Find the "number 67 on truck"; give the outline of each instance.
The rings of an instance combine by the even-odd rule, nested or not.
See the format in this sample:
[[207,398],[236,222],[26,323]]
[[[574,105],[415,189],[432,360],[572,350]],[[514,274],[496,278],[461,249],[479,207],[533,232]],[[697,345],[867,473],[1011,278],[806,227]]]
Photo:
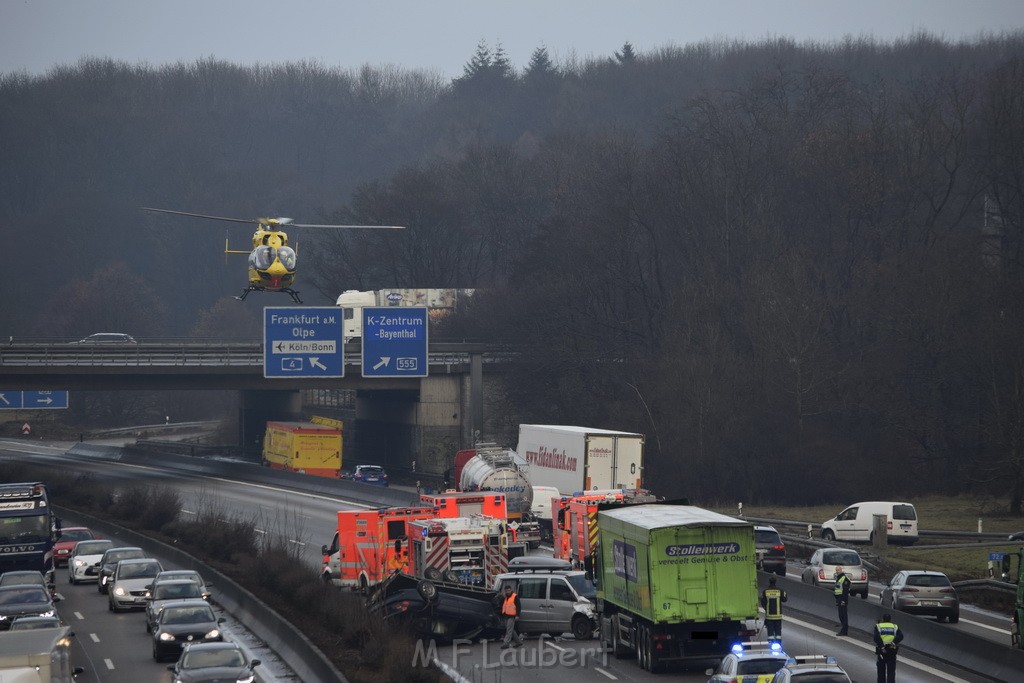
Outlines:
[[755,635],[759,612],[753,525],[738,519],[688,505],[642,504],[598,512],[599,535],[597,609],[600,614],[602,643],[618,658],[633,656],[646,671],[657,672],[670,662],[724,657],[735,643]]

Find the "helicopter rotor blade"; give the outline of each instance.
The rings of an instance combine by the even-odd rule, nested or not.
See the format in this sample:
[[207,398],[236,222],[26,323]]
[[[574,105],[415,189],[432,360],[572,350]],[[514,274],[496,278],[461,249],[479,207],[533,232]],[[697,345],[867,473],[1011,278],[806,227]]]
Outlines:
[[405,226],[364,225],[336,225],[314,224],[306,224],[292,223],[292,227],[311,228],[329,228],[352,229],[405,229]]
[[251,224],[257,221],[250,219],[241,219],[215,216],[188,212],[155,208],[147,207],[141,207],[146,211],[172,214],[196,217],[215,220],[244,223]]

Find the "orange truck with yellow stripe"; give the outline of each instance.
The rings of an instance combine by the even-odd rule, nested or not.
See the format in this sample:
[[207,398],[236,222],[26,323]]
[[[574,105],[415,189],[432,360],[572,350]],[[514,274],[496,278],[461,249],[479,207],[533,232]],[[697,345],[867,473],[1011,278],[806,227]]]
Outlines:
[[322,577],[335,585],[364,590],[381,582],[393,573],[399,572],[431,579],[491,587],[494,577],[507,570],[509,558],[525,554],[525,544],[514,542],[505,517],[505,495],[490,493],[463,494],[448,492],[442,494],[421,496],[421,505],[413,507],[397,507],[374,510],[346,510],[337,512],[337,530],[330,545],[322,545],[323,564]]
[[597,514],[600,509],[606,509],[613,506],[655,502],[656,498],[645,490],[612,489],[603,491],[588,491],[579,495],[554,497],[552,501],[553,556],[558,559],[568,560],[577,568],[591,569],[597,551],[598,533]]

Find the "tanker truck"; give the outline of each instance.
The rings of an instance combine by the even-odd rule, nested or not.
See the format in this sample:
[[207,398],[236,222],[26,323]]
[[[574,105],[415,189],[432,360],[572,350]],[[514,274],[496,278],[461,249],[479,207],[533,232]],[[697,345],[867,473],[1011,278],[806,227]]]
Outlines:
[[[536,548],[541,540],[540,526],[532,514],[533,490],[530,483],[526,463],[510,450],[502,448],[493,443],[478,443],[473,456],[466,459],[459,472],[458,490],[463,492],[492,491],[504,493],[506,498],[509,527],[515,531],[515,540],[526,543],[532,548]],[[463,456],[467,455],[466,451],[460,451]]]

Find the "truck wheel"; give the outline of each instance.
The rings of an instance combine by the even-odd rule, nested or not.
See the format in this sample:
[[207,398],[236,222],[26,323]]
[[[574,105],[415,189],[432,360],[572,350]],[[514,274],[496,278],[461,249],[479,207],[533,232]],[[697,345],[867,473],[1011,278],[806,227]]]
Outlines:
[[427,567],[423,573],[424,578],[430,581],[435,582],[444,582],[444,577],[442,572],[435,567]]
[[648,669],[648,664],[646,660],[646,652],[643,643],[643,639],[645,630],[643,625],[637,625],[633,635],[634,650],[637,662],[641,669],[646,670]]
[[589,618],[579,614],[573,621],[571,625],[571,629],[574,637],[577,640],[590,640],[593,636],[593,627]]
[[646,666],[646,670],[652,673],[657,673],[663,668],[663,664],[658,661],[658,656],[654,646],[654,642],[650,628],[645,625],[642,628],[642,643],[644,650],[644,657]]
[[451,570],[446,570],[443,574],[443,580],[450,583],[459,583],[459,576]]

